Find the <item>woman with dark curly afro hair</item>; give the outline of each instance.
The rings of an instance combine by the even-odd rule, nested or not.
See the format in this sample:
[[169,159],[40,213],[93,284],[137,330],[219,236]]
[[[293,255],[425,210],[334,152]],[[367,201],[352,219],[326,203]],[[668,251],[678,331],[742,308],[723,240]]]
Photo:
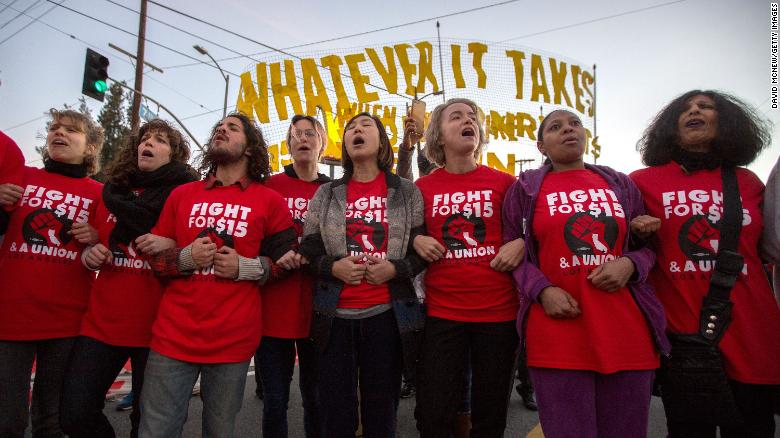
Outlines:
[[[775,301],[759,255],[759,240],[763,226],[761,206],[764,185],[752,172],[741,167],[754,161],[770,140],[765,124],[751,107],[734,97],[720,92],[692,90],[676,98],[658,114],[639,141],[643,162],[649,167],[630,174],[643,194],[648,215],[632,223],[632,231],[651,237],[659,261],[649,276],[666,311],[669,335],[699,333],[703,299],[709,294],[711,278],[722,258],[718,251],[724,221],[724,194],[722,174],[735,173],[743,212],[735,212],[736,222],[743,219],[736,250],[745,260],[728,297],[732,304],[731,320],[718,344],[733,397],[739,412],[729,416],[683,416],[676,407],[680,399],[690,400],[687,393],[668,379],[660,379],[670,437],[714,437],[718,426],[722,437],[774,437],[773,393],[780,382],[780,311]],[[720,317],[711,314],[703,324],[701,338],[715,337]],[[674,341],[671,358],[676,354]]]

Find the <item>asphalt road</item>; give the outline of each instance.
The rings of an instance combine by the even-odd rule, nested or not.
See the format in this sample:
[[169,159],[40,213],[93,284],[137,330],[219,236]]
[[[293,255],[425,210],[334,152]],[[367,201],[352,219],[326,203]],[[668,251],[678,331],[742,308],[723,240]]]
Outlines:
[[[255,387],[254,376],[247,377],[243,406],[238,418],[236,430],[236,437],[261,437],[262,401],[255,396]],[[525,409],[519,396],[513,391],[510,403],[508,424],[504,437],[523,438],[538,424],[538,415]],[[293,382],[288,414],[289,438],[304,438],[300,395],[297,388],[297,372]],[[402,438],[419,436],[415,427],[413,412],[415,403],[413,398],[401,400],[398,412],[398,426],[397,437]],[[196,395],[190,401],[188,420],[184,428],[183,437],[200,437],[202,401]],[[666,436],[665,419],[660,399],[654,397],[652,402],[648,438],[662,438]],[[117,437],[129,437],[129,412],[115,412],[116,401],[106,403],[105,412],[116,429]]]

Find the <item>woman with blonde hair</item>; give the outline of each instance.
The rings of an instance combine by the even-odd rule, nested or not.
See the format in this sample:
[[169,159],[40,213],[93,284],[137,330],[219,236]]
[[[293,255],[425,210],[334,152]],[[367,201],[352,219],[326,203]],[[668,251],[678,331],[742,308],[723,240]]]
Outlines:
[[439,168],[415,181],[424,199],[426,236],[416,236],[414,247],[418,254],[430,264],[425,276],[427,314],[421,360],[417,377],[418,385],[416,419],[422,438],[448,436],[462,398],[466,365],[470,361],[472,370],[471,437],[503,437],[518,342],[515,324],[518,305],[517,294],[509,272],[522,260],[522,239],[503,244],[501,210],[505,193],[516,178],[478,163],[486,138],[476,104],[468,99],[451,99],[433,110],[426,134],[426,154]]

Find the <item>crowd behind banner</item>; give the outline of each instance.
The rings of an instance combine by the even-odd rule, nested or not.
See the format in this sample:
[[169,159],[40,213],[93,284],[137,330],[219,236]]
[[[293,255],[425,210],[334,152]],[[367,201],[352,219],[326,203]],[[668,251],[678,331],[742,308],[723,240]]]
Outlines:
[[[395,437],[399,397],[415,397],[415,422],[421,437],[504,437],[513,376],[520,371],[519,391],[527,408],[538,410],[544,437],[647,437],[651,395],[662,397],[669,437],[774,437],[780,383],[780,298],[772,293],[772,267],[780,261],[780,171],[777,164],[765,185],[747,168],[770,143],[768,127],[751,106],[723,92],[692,89],[665,105],[638,139],[638,149],[646,168],[627,174],[583,160],[591,140],[579,113],[562,106],[545,114],[532,133],[544,164],[515,176],[482,165],[490,129],[478,104],[467,98],[453,98],[434,108],[425,127],[409,116],[404,119],[397,160],[384,118],[370,112],[351,113],[338,140],[343,176],[332,180],[317,169],[333,135],[315,116],[293,115],[285,132],[291,162],[275,173],[267,142],[251,113],[234,112],[214,123],[203,156],[193,169],[188,141],[169,123],[155,118],[130,135],[104,171],[105,184],[95,181],[104,131],[89,117],[70,109],[50,110],[42,169],[24,166],[24,157],[13,140],[0,132],[0,437],[23,437],[31,418],[33,436],[114,437],[115,431],[103,412],[106,394],[128,359],[132,364],[131,437],[180,437],[196,381],[200,381],[203,437],[233,437],[252,357],[263,407],[260,436],[288,437],[287,407],[297,358],[306,437]],[[30,375],[34,362],[37,366],[30,399]]]

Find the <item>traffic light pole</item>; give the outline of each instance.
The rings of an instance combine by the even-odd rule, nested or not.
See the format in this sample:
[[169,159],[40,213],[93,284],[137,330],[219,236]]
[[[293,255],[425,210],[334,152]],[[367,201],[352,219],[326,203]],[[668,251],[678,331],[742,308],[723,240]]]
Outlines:
[[189,136],[195,144],[201,151],[201,152],[205,152],[203,146],[199,143],[195,137],[187,128],[178,117],[162,104],[153,98],[142,93],[140,90],[134,89],[123,83],[114,79],[109,77],[110,80],[124,88],[134,92],[136,96],[139,96],[139,103],[140,101],[140,97],[143,97],[158,105],[162,109],[166,111],[170,116],[172,116],[181,127]]
[[135,76],[134,94],[131,112],[131,130],[136,132],[140,123],[140,107],[142,94],[140,90],[142,90],[144,57],[146,20],[147,14],[147,0],[141,0],[140,16],[139,21],[138,43],[136,56],[137,58]]

